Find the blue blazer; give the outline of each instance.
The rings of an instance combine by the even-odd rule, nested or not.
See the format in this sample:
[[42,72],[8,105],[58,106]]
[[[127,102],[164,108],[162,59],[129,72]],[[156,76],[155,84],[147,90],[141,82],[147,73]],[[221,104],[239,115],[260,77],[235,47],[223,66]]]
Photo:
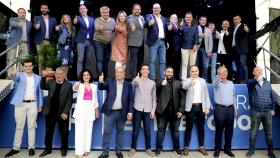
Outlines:
[[[101,112],[107,115],[110,115],[110,111],[113,105],[116,98],[117,88],[116,78],[112,78],[110,79],[109,79],[103,83],[98,83],[98,86],[100,90],[107,90],[107,96],[101,110]],[[132,89],[132,85],[127,81],[125,81],[123,82],[122,99],[121,97],[122,103],[122,118],[126,120],[127,118],[127,114],[129,113],[133,113],[133,109],[134,97]]]
[[90,42],[93,44],[93,39],[95,27],[94,26],[94,19],[88,16],[89,24],[89,28],[87,28],[85,21],[82,16],[78,16],[77,19],[78,17],[77,29],[77,33],[76,37],[75,42],[80,43],[84,43],[87,39],[87,33],[89,33]]
[[[155,21],[154,25],[149,26],[148,23],[152,18],[152,16],[155,20],[156,18],[155,18],[154,14],[148,14],[145,18],[145,26],[147,27],[148,31],[145,43],[150,46],[151,45],[155,43],[158,39],[159,29],[158,30],[158,26],[156,19]],[[163,23],[165,36],[166,37],[167,35],[167,28],[169,23],[168,22],[162,15],[161,18]]]
[[[43,41],[45,37],[46,31],[46,26],[45,21],[42,15],[38,16],[35,16],[33,20],[33,25],[38,24],[36,23],[40,22],[40,26],[39,30],[34,29],[36,30],[34,39],[34,43],[37,44],[41,44]],[[56,28],[57,23],[56,19],[50,16],[49,17],[49,39],[51,40],[53,39],[53,35],[55,31],[55,26]]]
[[[18,25],[20,21],[21,20],[17,17],[12,17],[11,19],[10,17],[9,23],[9,27],[11,30],[9,38],[6,40],[6,44],[8,48],[9,47],[15,44],[21,40],[22,32],[23,32],[22,28],[18,26]],[[32,23],[26,20],[26,26],[27,40],[29,48],[30,48],[30,32],[32,25]]]
[[[25,72],[17,72],[15,76],[12,77],[13,80],[15,85],[15,90],[14,95],[11,101],[11,104],[17,106],[21,106],[23,102],[24,96],[24,95],[26,92],[26,85],[27,79],[26,81],[26,76]],[[35,95],[36,93],[36,99],[38,108],[43,106],[43,92],[40,86],[40,84],[41,76],[37,75],[33,73],[34,83],[34,88],[35,86],[34,93]]]

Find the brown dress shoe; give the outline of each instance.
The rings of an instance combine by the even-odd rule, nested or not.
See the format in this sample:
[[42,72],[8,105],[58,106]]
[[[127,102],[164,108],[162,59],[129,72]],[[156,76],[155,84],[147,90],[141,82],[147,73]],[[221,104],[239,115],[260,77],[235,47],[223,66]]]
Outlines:
[[204,147],[200,147],[198,150],[199,152],[206,156],[208,156],[208,154]]
[[188,154],[189,156],[189,148],[184,148],[183,155],[187,156]]
[[154,157],[154,154],[151,149],[147,149],[146,152],[149,156]]
[[132,148],[131,148],[129,153],[128,156],[129,157],[131,157],[135,155],[136,151],[136,149]]

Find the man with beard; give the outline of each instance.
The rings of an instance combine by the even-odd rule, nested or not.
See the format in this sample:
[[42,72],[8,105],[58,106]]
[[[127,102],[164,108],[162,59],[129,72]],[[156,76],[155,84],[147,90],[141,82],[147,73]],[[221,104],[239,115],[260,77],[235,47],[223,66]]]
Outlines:
[[165,79],[158,82],[157,85],[157,97],[158,101],[157,102],[156,113],[158,129],[157,133],[156,146],[156,155],[159,156],[161,151],[163,147],[162,144],[164,137],[168,121],[170,123],[171,137],[172,135],[174,153],[175,152],[179,157],[181,154],[179,142],[179,127],[182,114],[184,111],[184,104],[180,104],[181,95],[182,89],[181,82],[178,80],[174,79],[173,74],[173,68],[168,66],[165,70]]
[[140,4],[134,4],[132,7],[132,14],[128,16],[128,27],[129,25],[128,33],[128,47],[130,55],[130,64],[129,66],[130,78],[134,79],[137,75],[137,73],[140,69],[140,68],[144,61],[144,31],[143,33],[144,25],[145,21],[143,16],[139,15],[141,14],[141,8]]
[[[42,3],[40,8],[42,15],[34,17],[33,22],[36,32],[35,31],[34,43],[36,44],[37,52],[40,52],[43,47],[47,45],[50,45],[51,40],[53,40],[53,35],[55,31],[55,27],[57,24],[57,22],[55,18],[48,15],[49,11],[48,4],[44,3]],[[38,53],[38,57],[39,63],[47,59],[48,54],[44,54]],[[42,75],[42,69],[43,69],[41,64],[39,64],[39,74]]]

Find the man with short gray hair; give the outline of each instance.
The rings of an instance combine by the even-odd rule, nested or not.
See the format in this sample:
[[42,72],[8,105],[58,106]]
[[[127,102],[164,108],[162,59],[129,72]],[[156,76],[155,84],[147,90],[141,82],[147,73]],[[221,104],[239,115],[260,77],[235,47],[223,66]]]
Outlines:
[[108,65],[110,55],[111,51],[111,43],[113,39],[114,35],[114,31],[116,23],[114,19],[110,17],[109,18],[110,8],[106,6],[104,6],[100,8],[100,13],[101,17],[95,19],[95,23],[94,42],[94,48],[96,53],[97,67],[97,75],[100,76],[102,72],[103,73],[104,73],[105,78],[107,77]]

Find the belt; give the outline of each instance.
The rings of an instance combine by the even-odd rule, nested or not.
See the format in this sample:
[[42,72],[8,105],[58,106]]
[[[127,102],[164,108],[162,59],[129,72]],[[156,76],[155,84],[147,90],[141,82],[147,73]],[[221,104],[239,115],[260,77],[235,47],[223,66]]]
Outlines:
[[37,100],[23,100],[23,102],[28,103],[35,102]]
[[201,106],[203,104],[201,103],[192,103],[192,106]]
[[216,103],[214,104],[217,106],[224,107],[225,108],[229,108],[233,106],[234,105],[224,105]]
[[44,40],[50,41],[50,39],[44,38]]
[[122,109],[118,109],[114,110],[111,109],[110,111],[114,111],[119,112],[117,111],[122,111]]
[[22,43],[29,43],[26,41],[22,41]]
[[165,39],[163,38],[159,38],[157,39],[163,41]]

